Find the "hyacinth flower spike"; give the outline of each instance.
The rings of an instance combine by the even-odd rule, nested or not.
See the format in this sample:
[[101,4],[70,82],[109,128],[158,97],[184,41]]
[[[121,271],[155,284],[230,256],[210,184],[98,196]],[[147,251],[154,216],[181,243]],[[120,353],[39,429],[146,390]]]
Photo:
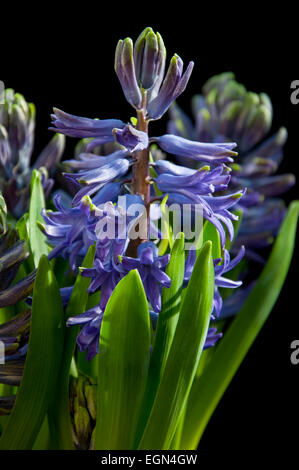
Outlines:
[[[139,271],[149,303],[156,313],[161,310],[161,286],[169,287],[170,281],[164,271],[170,256],[159,257],[156,246],[149,241],[151,206],[155,198],[152,194],[152,182],[171,202],[199,204],[202,209],[204,217],[214,223],[219,231],[223,247],[225,242],[225,230],[222,223],[228,228],[230,238],[234,237],[231,221],[238,217],[228,211],[243,196],[244,191],[220,198],[213,193],[227,188],[230,180],[225,164],[233,162],[235,143],[203,143],[168,135],[150,138],[148,131],[150,121],[158,119],[165,113],[171,104],[183,91],[190,77],[193,66],[192,61],[183,75],[183,61],[176,55],[172,58],[167,72],[164,77],[166,54],[164,44],[159,33],[155,34],[151,28],[146,28],[134,44],[131,39],[119,40],[115,56],[115,69],[127,100],[137,111],[137,118],[128,124],[114,119],[101,120],[77,117],[54,109],[52,129],[69,136],[88,139],[75,159],[69,160],[65,164],[74,172],[67,172],[64,176],[78,188],[72,202],[74,214],[80,210],[82,197],[91,196],[93,205],[116,201],[117,196],[130,192],[141,198],[147,216],[144,223],[141,218],[140,224],[144,226],[143,235],[133,240],[126,233],[125,242],[111,242],[96,231],[97,239],[97,252],[94,268],[82,270],[82,276],[91,277],[90,293],[101,288],[100,312],[104,311],[108,300],[119,281],[130,270],[135,269]],[[86,253],[88,246],[74,228],[70,232],[74,237],[60,238],[66,228],[65,215],[56,217],[54,213],[47,215],[45,232],[51,242],[55,242],[56,246],[50,256],[67,255],[71,252],[72,266],[77,255]],[[199,171],[188,172],[188,168],[156,161],[157,178],[150,179],[149,151],[152,143],[158,144],[162,150],[175,155],[187,155],[204,165]],[[102,154],[95,150],[114,143],[112,153]],[[77,224],[85,235],[91,233],[85,221]],[[101,221],[100,211],[95,211]],[[116,215],[113,208],[111,214]]]
[[[99,119],[75,116],[54,108],[51,130],[72,138],[80,139],[72,156],[64,162],[66,187],[70,194],[59,190],[53,200],[56,210],[41,210],[41,184],[31,200],[29,213],[16,225],[21,237],[29,241],[37,271],[22,279],[32,261],[26,242],[17,238],[14,229],[8,229],[3,202],[0,197],[0,221],[4,233],[0,238],[0,307],[6,307],[0,314],[19,313],[0,326],[0,345],[4,345],[6,363],[0,365],[1,390],[9,390],[6,396],[0,397],[0,415],[12,413],[4,427],[0,417],[0,448],[25,448],[54,447],[73,449],[196,449],[205,425],[273,305],[286,275],[292,251],[298,205],[293,204],[285,217],[285,203],[275,198],[294,182],[289,175],[273,176],[279,165],[286,135],[283,130],[264,141],[271,127],[272,113],[271,103],[266,95],[250,93],[229,74],[212,78],[193,101],[194,123],[174,102],[184,90],[191,76],[193,61],[185,67],[182,60],[176,53],[167,65],[165,45],[160,34],[147,27],[134,42],[129,38],[119,41],[115,54],[115,70],[127,102],[136,110],[136,116],[124,121],[111,116]],[[10,113],[19,130],[1,141],[1,162],[9,174],[11,155],[17,155],[22,139],[32,122],[24,104],[18,102],[19,108]],[[269,245],[277,233],[277,240],[260,278],[252,281],[249,258],[258,259],[260,249]],[[160,119],[169,109],[171,118],[166,135],[150,134],[151,122]],[[36,164],[50,169],[49,162],[56,157],[50,151],[42,153]],[[20,386],[17,398],[10,386]],[[25,300],[31,311],[22,302],[14,306],[15,300]],[[3,123],[2,135],[9,134]],[[32,144],[29,131],[28,148]],[[29,298],[35,278],[33,295]]]
[[4,101],[0,106],[0,188],[6,201],[9,210],[16,218],[20,218],[24,214],[28,208],[30,193],[30,183],[32,170],[35,169],[43,168],[43,186],[46,197],[48,197],[55,181],[50,177],[54,176],[56,165],[60,160],[64,150],[65,141],[64,136],[60,134],[56,134],[42,151],[35,161],[32,167],[30,167],[34,144],[35,120],[35,106],[31,103],[27,103],[24,97],[20,94],[15,92],[11,89],[4,90]]
[[[203,87],[202,94],[193,96],[192,103],[194,122],[175,103],[170,109],[170,120],[168,124],[168,130],[179,138],[199,139],[204,142],[228,141],[233,140],[238,144],[239,157],[238,162],[231,165],[231,188],[248,187],[246,195],[240,199],[238,205],[244,211],[241,229],[234,248],[234,252],[243,244],[247,244],[246,256],[261,262],[263,257],[256,251],[258,247],[271,244],[278,231],[285,214],[282,201],[276,198],[285,192],[295,184],[295,178],[293,174],[274,175],[283,159],[283,148],[287,139],[287,131],[283,126],[269,138],[268,134],[271,128],[273,111],[270,98],[264,93],[257,94],[247,91],[244,86],[236,81],[233,73],[223,73],[209,79]],[[186,155],[176,154],[179,161],[187,166],[194,166],[193,160]],[[254,218],[256,229],[255,235],[250,231],[245,241],[244,234]],[[270,211],[270,206],[273,214],[273,223],[264,225],[264,219]]]

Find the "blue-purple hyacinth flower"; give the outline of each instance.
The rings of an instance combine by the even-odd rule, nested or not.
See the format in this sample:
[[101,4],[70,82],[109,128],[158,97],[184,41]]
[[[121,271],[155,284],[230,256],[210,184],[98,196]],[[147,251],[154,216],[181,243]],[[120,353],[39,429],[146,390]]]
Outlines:
[[[234,289],[242,285],[242,281],[235,281],[222,276],[236,267],[244,256],[245,252],[245,248],[243,245],[236,257],[231,261],[229,251],[225,250],[224,251],[223,261],[221,258],[214,260],[215,274],[215,287],[213,305],[213,317],[218,318],[221,312],[222,307],[223,303],[219,288],[223,288]],[[219,263],[222,261],[221,265]]]
[[217,329],[218,328],[213,327],[211,328],[209,328],[208,331],[204,346],[203,350],[204,349],[212,348],[223,335],[222,332],[218,332]]
[[149,142],[147,133],[142,131],[138,131],[136,128],[131,125],[127,125],[122,129],[114,129],[113,133],[116,141],[128,151],[128,153],[133,153],[137,151],[140,151],[147,148]]
[[171,280],[165,272],[165,268],[169,261],[171,255],[158,256],[158,248],[153,242],[145,242],[138,246],[138,257],[134,258],[123,256],[121,264],[125,272],[128,272],[133,269],[137,269],[142,280],[147,297],[152,307],[155,312],[160,312],[161,308],[161,290],[160,286],[170,287]]
[[284,218],[286,211],[285,204],[283,200],[275,198],[271,198],[264,201],[262,204],[248,208],[243,214],[242,223],[239,229],[238,235],[233,245],[233,250],[234,252],[238,251],[241,245],[246,245],[246,257],[261,264],[265,263],[263,256],[256,251],[260,249],[269,246],[273,243],[273,238],[277,235],[280,226]]
[[139,246],[138,253],[138,258],[132,258],[121,255],[124,249],[124,245],[120,242],[117,243],[114,241],[104,262],[96,257],[93,268],[82,268],[81,273],[84,277],[88,277],[92,279],[91,283],[88,290],[91,294],[101,288],[101,297],[99,305],[81,315],[74,317],[68,319],[67,326],[84,325],[77,338],[77,343],[80,351],[87,349],[87,360],[90,360],[98,351],[99,334],[104,311],[112,292],[119,281],[126,273],[133,269],[138,269],[144,286],[147,297],[155,312],[159,312],[161,308],[161,286],[170,287],[170,278],[165,274],[164,270],[169,261],[169,255],[159,257],[157,247],[151,242],[145,243]]
[[84,198],[79,205],[73,208],[64,207],[60,201],[60,197],[58,194],[54,199],[54,203],[57,209],[56,212],[42,210],[42,215],[46,224],[43,229],[49,241],[53,245],[53,249],[49,255],[49,259],[59,256],[69,260],[71,270],[75,270],[78,265],[78,258],[84,256],[90,246],[94,243],[96,238],[94,233],[95,221],[92,217],[90,211],[90,202]]
[[234,232],[232,221],[239,218],[228,210],[237,205],[238,201],[243,197],[245,190],[223,196],[214,196],[212,193],[222,191],[227,188],[231,177],[226,173],[223,165],[216,166],[212,171],[209,167],[203,167],[197,171],[161,160],[155,163],[154,167],[158,175],[155,179],[158,188],[163,192],[168,194],[168,203],[199,205],[202,211],[203,217],[211,222],[219,231],[222,247],[225,243],[226,234],[222,224],[224,224],[228,231],[230,240],[233,240]]
[[103,120],[74,116],[56,108],[53,108],[54,113],[51,115],[53,127],[50,127],[50,130],[58,131],[59,133],[67,135],[71,137],[85,138],[90,137],[97,139],[97,144],[101,144],[113,141],[113,137],[112,130],[115,128],[121,128],[125,125],[121,120],[115,119],[107,119]]
[[[99,306],[104,311],[108,301],[114,289],[121,278],[121,270],[119,266],[120,263],[119,258],[123,253],[125,246],[125,240],[113,240],[110,245],[104,260],[102,255],[100,259],[97,255],[94,261],[94,268],[81,268],[81,275],[92,279],[91,283],[88,290],[91,294],[101,288],[101,297]],[[97,254],[99,254],[99,250],[97,250]]]
[[[236,313],[236,311],[245,300],[249,292],[249,289],[244,289],[244,293],[232,300],[233,296],[231,296],[230,302],[224,304],[224,313],[223,310],[223,301],[218,287],[225,288],[234,289],[242,285],[242,281],[234,281],[228,278],[223,277],[223,275],[237,266],[243,257],[246,249],[242,246],[237,256],[231,261],[229,252],[225,249],[224,252],[223,263],[219,264],[223,259],[214,259],[215,281],[214,294],[211,315],[211,320],[214,320],[227,317]],[[195,249],[191,249],[185,262],[184,285],[186,287],[190,279],[196,259],[197,254]],[[222,337],[222,333],[217,331],[217,327],[209,327],[207,337],[205,342],[204,349],[214,346],[218,340]]]
[[96,193],[96,197],[97,204],[103,203],[109,200],[115,201],[120,192],[122,181],[126,176],[130,166],[130,161],[127,157],[127,151],[121,150],[117,150],[107,156],[99,156],[92,153],[84,153],[80,154],[78,159],[69,160],[65,162],[68,166],[79,173],[65,173],[64,175],[73,185],[77,185],[77,192],[73,200],[73,205],[78,204],[84,195],[92,196]]
[[68,318],[67,322],[67,326],[81,325],[82,329],[77,337],[77,344],[80,352],[87,350],[87,360],[91,360],[99,351],[99,342],[100,330],[103,316],[103,312],[99,306],[96,306],[82,314],[72,317]]
[[181,137],[169,134],[167,134],[160,137],[152,137],[150,141],[158,143],[161,149],[171,154],[192,159],[201,162],[205,162],[215,164],[233,162],[232,156],[236,157],[237,153],[232,150],[238,145],[235,143],[208,143],[188,140]]
[[[232,165],[231,180],[230,185],[231,189],[247,187],[247,191],[238,204],[244,211],[243,219],[240,232],[242,239],[238,235],[236,243],[240,246],[245,240],[247,220],[260,215],[260,232],[255,234],[257,243],[266,244],[275,236],[279,229],[282,217],[273,217],[272,230],[270,234],[268,226],[264,231],[262,213],[268,212],[268,208],[262,209],[268,199],[273,198],[283,193],[295,184],[295,176],[290,174],[274,175],[283,159],[283,148],[287,138],[287,130],[282,127],[273,135],[268,137],[272,122],[272,107],[270,99],[265,93],[258,94],[247,91],[244,86],[237,82],[232,73],[224,73],[210,78],[203,87],[201,95],[195,95],[192,101],[194,122],[175,103],[170,109],[170,120],[168,124],[168,131],[183,139],[199,140],[203,142],[235,141],[238,145],[239,156],[237,163]],[[177,154],[177,160],[187,166],[195,167],[196,162],[184,155]],[[253,251],[248,249],[245,256],[260,259],[260,255]],[[274,212],[273,206],[277,203],[277,212],[282,214],[280,204],[277,199],[273,199],[271,206]],[[247,240],[249,245],[253,245],[252,235]],[[260,211],[255,211],[254,207],[261,207]],[[256,220],[256,230],[258,224]]]
[[184,73],[183,72],[183,61],[176,53],[172,58],[166,75],[163,83],[156,97],[150,101],[147,107],[147,113],[151,120],[156,120],[161,118],[169,108],[173,101],[177,99],[182,94],[186,87],[191,75],[193,69],[194,63],[190,61]]
[[[222,308],[223,303],[219,288],[225,288],[234,289],[242,285],[242,281],[234,281],[228,278],[223,277],[223,273],[224,274],[230,271],[238,265],[244,256],[245,252],[245,248],[243,245],[235,258],[231,261],[229,252],[225,249],[224,251],[223,260],[220,258],[214,260],[215,280],[215,286],[213,303],[212,310],[212,319],[216,319],[219,318]],[[184,285],[186,286],[191,276],[196,259],[196,250],[190,250],[185,264]]]
[[[156,228],[157,246],[149,237],[153,219],[161,218],[162,210],[158,203],[167,195],[167,206],[175,203],[181,206],[186,204],[213,224],[219,232],[222,248],[224,248],[227,236],[232,240],[234,236],[233,221],[239,217],[231,211],[245,194],[245,189],[219,194],[230,189],[231,177],[228,165],[234,161],[236,144],[225,139],[209,142],[188,136],[170,134],[149,138],[148,127],[150,121],[159,119],[186,87],[193,67],[192,61],[183,73],[183,62],[177,55],[173,55],[166,75],[165,70],[166,53],[162,37],[150,28],[145,28],[135,43],[128,38],[118,43],[115,56],[115,69],[127,100],[137,111],[137,119],[132,118],[128,124],[116,119],[100,120],[74,116],[54,108],[52,129],[69,136],[86,139],[74,158],[65,162],[67,170],[64,176],[71,184],[73,192],[72,208],[58,207],[57,219],[50,213],[44,215],[47,224],[45,229],[50,241],[55,247],[50,256],[70,256],[72,268],[78,266],[78,261],[90,244],[96,242],[96,253],[93,268],[82,268],[81,275],[91,279],[89,293],[101,290],[100,304],[75,321],[84,325],[78,337],[79,350],[87,349],[89,359],[96,353],[94,341],[98,341],[99,327],[108,301],[119,280],[133,269],[138,269],[149,304],[149,309],[156,314],[161,310],[161,288],[169,288],[171,280],[165,271],[170,255],[159,256],[158,245],[161,233]],[[150,144],[158,145],[161,150],[173,156],[194,161],[198,166],[197,170],[162,160],[156,160],[150,169]],[[210,327],[205,347],[211,347],[222,335]],[[193,266],[189,259],[186,265],[185,282],[190,277]],[[124,210],[119,202],[121,195],[130,205]],[[132,236],[136,227],[145,229],[136,239]],[[227,269],[227,254],[221,272]],[[137,202],[142,211],[132,209]],[[110,146],[109,152],[103,151],[103,146]]]

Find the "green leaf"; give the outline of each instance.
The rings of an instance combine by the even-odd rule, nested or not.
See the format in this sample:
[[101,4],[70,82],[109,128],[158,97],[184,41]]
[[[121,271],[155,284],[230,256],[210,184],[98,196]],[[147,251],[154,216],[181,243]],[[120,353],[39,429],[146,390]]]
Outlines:
[[[51,436],[54,437],[56,442],[52,442],[52,447],[56,446],[62,450],[73,450],[74,446],[71,429],[72,429],[69,405],[69,376],[72,358],[73,356],[77,337],[80,327],[73,326],[66,329],[64,346],[62,363],[59,373],[58,383],[59,397],[56,402],[50,410],[48,418],[50,428]],[[91,280],[78,274],[71,297],[68,303],[64,321],[71,316],[75,316],[84,312],[88,298],[88,294],[87,290]],[[92,268],[95,252],[95,244],[89,248],[82,266],[88,268]]]
[[18,232],[20,240],[25,240],[29,243],[28,244],[30,243],[28,229],[29,231],[29,217],[28,213],[26,213],[17,221],[16,228]]
[[170,288],[162,288],[162,307],[158,319],[154,345],[150,362],[147,384],[140,416],[139,421],[136,441],[139,441],[150,413],[165,366],[176,328],[178,320],[181,301],[181,293],[184,277],[185,260],[184,241],[184,234],[180,233],[175,241],[171,254],[170,262],[165,270],[171,280],[171,284]]
[[162,289],[162,296],[161,303],[162,307],[158,319],[154,346],[151,360],[151,364],[157,364],[156,360],[159,361],[158,369],[163,372],[175,332],[178,320],[181,300],[181,292],[184,279],[185,263],[184,240],[184,233],[178,234],[171,252],[171,257],[166,269],[167,274],[171,280],[171,287]]
[[68,287],[70,284],[74,284],[74,275],[69,270],[69,260],[61,257],[56,257],[58,258],[53,259],[54,265],[54,271],[58,284],[60,288],[64,287]]
[[169,210],[166,204],[168,197],[168,195],[166,195],[160,205],[162,215],[161,222],[161,230],[163,237],[159,245],[159,256],[161,256],[165,254],[169,245],[171,250],[174,242],[174,238],[171,225],[170,222],[170,215]]
[[30,214],[26,213],[17,221],[16,228],[18,233],[21,240],[25,240],[28,244],[29,248],[29,256],[23,263],[24,266],[27,274],[28,274],[34,270],[35,266],[33,259],[31,248],[31,245],[29,235],[29,215]]
[[214,286],[214,270],[211,253],[213,248],[211,242],[206,242],[199,254],[192,273],[179,317],[175,333],[165,367],[164,374],[160,383],[152,410],[139,446],[140,449],[169,449],[186,402],[197,368],[208,330],[212,305]]
[[12,306],[4,307],[0,308],[0,325],[11,319],[14,314],[15,314],[15,310],[14,305],[10,305]]
[[54,276],[46,256],[41,257],[33,292],[32,311],[29,344],[23,376],[15,404],[0,440],[0,450],[24,450],[31,449],[44,419],[51,400],[56,396],[55,391],[62,356],[64,333],[64,323],[62,303],[60,293]]
[[122,279],[116,287],[109,300],[104,314],[101,328],[99,358],[98,385],[98,408],[95,441],[95,450],[103,450],[132,449],[140,407],[146,383],[150,353],[150,328],[148,306],[143,286],[138,272],[134,269]]
[[39,432],[32,448],[32,450],[48,450],[50,446],[50,437],[47,416],[46,416],[40,428]]
[[49,251],[49,247],[47,243],[47,239],[38,226],[37,222],[44,222],[41,213],[42,209],[45,208],[45,202],[43,189],[41,181],[41,174],[38,170],[34,170],[32,174],[31,185],[31,194],[29,212],[29,239],[34,262],[35,266],[38,266],[39,260],[43,254],[48,255]]
[[226,332],[201,376],[195,380],[189,397],[182,440],[180,445],[180,449],[196,449],[202,434],[219,401],[270,313],[278,297],[287,274],[292,257],[299,211],[299,202],[295,201],[290,206],[272,250],[270,257],[257,282],[244,305]]
[[202,243],[204,243],[209,240],[212,242],[212,255],[213,259],[221,258],[222,254],[221,245],[219,233],[215,226],[210,222],[206,221],[204,224],[203,228],[203,232]]

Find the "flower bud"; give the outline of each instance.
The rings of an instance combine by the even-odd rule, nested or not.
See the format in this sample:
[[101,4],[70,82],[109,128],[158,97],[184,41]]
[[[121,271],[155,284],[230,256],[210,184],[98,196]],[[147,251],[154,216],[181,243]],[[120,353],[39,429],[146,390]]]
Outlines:
[[96,420],[97,410],[97,389],[96,385],[85,385],[84,393],[86,400],[88,410],[90,415],[94,421]]
[[32,168],[37,168],[44,167],[49,171],[52,176],[55,171],[55,167],[60,160],[62,156],[65,146],[65,136],[62,134],[55,134],[48,144],[43,150],[38,157]]
[[[6,89],[3,94],[4,99],[0,106],[0,188],[6,201],[9,212],[17,219],[21,217],[28,208],[30,193],[30,182],[32,169],[30,163],[33,151],[35,124],[35,107],[33,103],[28,103],[22,94],[15,93],[13,89]],[[53,176],[64,149],[64,136],[60,135],[54,137],[37,159],[33,168],[39,168],[43,166],[50,171],[50,176]],[[55,181],[44,174],[43,182],[43,186],[45,197],[48,197]],[[63,115],[61,119],[72,121],[70,115],[65,115],[61,112]],[[112,122],[112,128],[119,124],[120,128],[122,123],[118,120]],[[56,120],[59,122],[59,114]],[[113,140],[112,133],[111,140]]]
[[127,100],[131,105],[137,109],[141,108],[142,98],[141,93],[136,80],[135,69],[133,57],[133,43],[130,38],[126,38],[123,42],[121,39],[118,43],[115,54],[115,69],[123,90],[125,96]]
[[94,450],[95,444],[95,440],[96,428],[96,426],[93,430],[90,441],[89,450]]
[[[160,90],[157,91],[155,86],[155,93],[152,95],[147,109],[149,117],[153,120],[160,119],[162,116],[168,109],[172,103],[185,89],[190,77],[194,63],[190,62],[184,74],[183,73],[183,61],[176,53],[172,58],[164,80]],[[159,91],[156,97],[154,95]]]
[[225,86],[225,85],[235,78],[234,74],[231,72],[225,72],[218,75],[213,76],[208,80],[207,81],[203,87],[203,94],[206,96],[213,88],[217,88],[220,92]]
[[0,126],[0,163],[3,168],[1,168],[1,172],[4,171],[5,176],[11,177],[12,170],[11,169],[9,163],[10,161],[11,151],[8,140],[8,135],[5,127],[1,125]]
[[81,446],[81,448],[87,449],[89,446],[89,442],[91,433],[91,429],[90,418],[88,411],[77,403],[77,399],[75,397],[75,404],[74,423],[75,431]]
[[10,120],[9,133],[9,138],[10,144],[12,149],[17,152],[22,149],[26,141],[27,133],[27,124],[26,117],[22,108],[15,104],[13,104],[11,112]]
[[249,149],[254,147],[259,141],[263,139],[271,128],[272,120],[272,111],[266,104],[262,103],[259,106],[251,108],[244,123],[245,134],[241,137],[240,142],[240,151],[246,151]]
[[134,55],[135,69],[137,81],[141,87],[147,90],[151,89],[158,82],[160,87],[164,75],[166,54],[166,51],[163,40],[159,33],[155,34],[151,28],[147,27],[140,35],[137,40],[134,47]]

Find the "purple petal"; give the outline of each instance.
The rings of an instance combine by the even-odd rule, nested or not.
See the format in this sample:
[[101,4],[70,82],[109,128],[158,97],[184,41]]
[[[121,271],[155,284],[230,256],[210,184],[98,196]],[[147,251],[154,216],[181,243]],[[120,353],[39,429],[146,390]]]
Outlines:
[[147,133],[138,130],[129,124],[122,129],[114,129],[113,133],[115,138],[118,143],[124,147],[128,152],[132,153],[138,151],[145,150],[148,146],[148,137]]
[[[128,102],[134,107],[138,109],[141,105],[142,99],[141,93],[136,80],[135,69],[133,57],[133,44],[131,38],[126,38],[123,42],[121,39],[118,43],[115,54],[115,70],[121,84],[123,91]],[[113,127],[121,127],[117,125]]]
[[116,127],[121,128],[125,125],[122,121],[115,119],[98,120],[76,116],[66,113],[54,107],[54,114],[52,115],[53,123],[56,128],[51,128],[51,130],[59,131],[61,133],[73,137],[85,138],[90,137],[101,137],[109,139],[105,141],[113,141],[112,129]]
[[157,142],[162,149],[168,153],[184,157],[188,157],[195,160],[209,162],[215,164],[220,163],[233,162],[232,156],[236,156],[238,154],[231,150],[236,147],[237,143],[207,143],[191,141],[175,135],[167,134],[162,136],[153,138],[150,140]]
[[151,273],[158,282],[162,285],[167,288],[169,288],[171,284],[171,280],[169,276],[164,272],[156,267],[154,267],[151,269]]
[[155,120],[161,118],[162,116],[168,109],[172,103],[185,89],[190,77],[194,65],[193,61],[189,63],[185,73],[182,77],[183,62],[180,57],[175,54],[171,60],[165,79],[156,98],[155,98],[148,104],[147,109],[150,118]]

